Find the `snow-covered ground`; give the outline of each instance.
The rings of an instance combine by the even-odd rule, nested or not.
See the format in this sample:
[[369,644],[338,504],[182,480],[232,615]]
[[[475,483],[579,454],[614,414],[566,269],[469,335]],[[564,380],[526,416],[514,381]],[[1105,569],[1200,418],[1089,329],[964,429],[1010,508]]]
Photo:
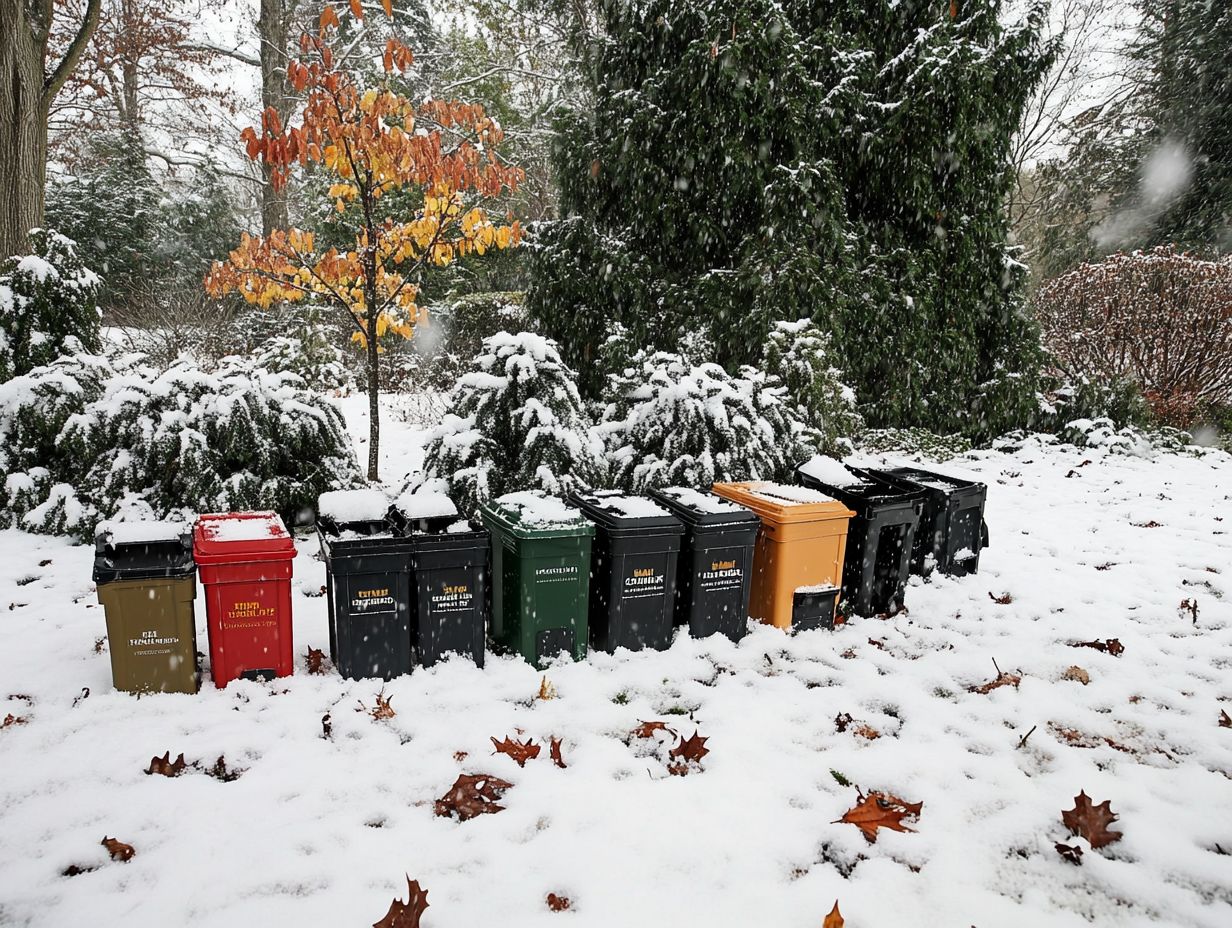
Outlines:
[[[1232,705],[1232,458],[1163,457],[1155,461],[1030,447],[1013,455],[979,452],[940,468],[987,481],[991,542],[977,576],[912,583],[908,615],[791,637],[760,627],[739,644],[680,636],[668,652],[601,656],[548,671],[559,698],[537,700],[542,676],[519,660],[490,657],[485,670],[457,660],[385,685],[395,716],[378,722],[368,713],[382,685],[304,673],[304,651],[327,646],[323,572],[313,537],[302,537],[295,569],[296,676],[268,685],[239,681],[224,691],[136,698],[112,691],[102,612],[90,584],[90,548],[15,532],[0,533],[0,714],[23,719],[0,730],[0,925],[68,926],[368,925],[380,919],[411,876],[430,891],[424,926],[818,926],[836,900],[851,926],[1232,926],[1232,731],[1217,722]],[[924,804],[913,833],[881,831],[874,845],[840,818],[858,799],[839,779]],[[510,780],[503,811],[464,822],[433,816],[433,804],[464,771]],[[662,752],[628,735],[639,722],[657,719],[708,738],[702,773],[669,777]],[[1060,818],[1080,791],[1111,804],[1124,839],[1097,851],[1068,834]],[[208,766],[220,755],[246,773],[229,783],[192,771],[173,779],[144,774],[151,757],[169,751]],[[423,437],[389,416],[384,477],[392,484],[415,464]],[[490,736],[533,738],[546,749],[523,768],[493,751]],[[981,694],[967,689],[995,678],[994,663],[1022,681]],[[133,845],[129,863],[108,860],[104,835]],[[1070,643],[1110,637],[1124,644],[1119,657]],[[1083,865],[1068,864],[1053,849],[1057,841],[1084,847]],[[562,737],[565,770],[547,760],[546,739]],[[547,893],[569,897],[569,912],[549,911]],[[362,397],[344,401],[360,435]],[[198,602],[199,649],[205,649],[204,607]],[[73,877],[60,875],[72,865],[97,868]]]

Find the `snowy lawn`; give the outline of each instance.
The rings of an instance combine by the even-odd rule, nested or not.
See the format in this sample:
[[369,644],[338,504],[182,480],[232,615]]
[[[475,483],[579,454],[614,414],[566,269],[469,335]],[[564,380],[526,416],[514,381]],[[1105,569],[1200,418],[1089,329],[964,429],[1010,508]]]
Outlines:
[[[90,580],[91,549],[15,532],[0,533],[0,716],[21,719],[0,731],[0,925],[361,926],[380,920],[409,875],[430,891],[424,926],[819,926],[836,899],[851,928],[900,926],[1232,925],[1232,729],[1219,727],[1220,710],[1232,710],[1232,461],[1227,457],[1138,459],[1030,447],[1014,455],[980,452],[941,468],[989,482],[990,547],[977,576],[912,583],[908,615],[790,637],[763,626],[740,643],[679,637],[668,652],[603,656],[548,672],[559,698],[538,700],[541,676],[519,660],[490,657],[484,671],[459,660],[385,685],[395,717],[372,718],[380,683],[304,673],[305,649],[327,647],[323,571],[314,537],[301,537],[295,584],[296,676],[281,681],[138,699],[112,691],[103,620]],[[841,818],[859,799],[841,780],[924,804],[910,834],[881,829],[874,845]],[[433,805],[463,772],[508,779],[503,811],[464,822],[433,816]],[[701,772],[669,777],[665,745],[629,736],[639,722],[662,719],[687,738],[697,730],[708,739]],[[1096,851],[1061,824],[1081,789],[1097,803],[1109,800],[1123,838]],[[144,774],[151,757],[168,751],[209,768],[220,754],[243,776],[225,783],[192,768],[177,779]],[[423,438],[387,418],[387,481],[411,468]],[[493,751],[490,736],[532,738],[545,749],[523,767]],[[129,863],[108,860],[104,835],[134,846]],[[1119,638],[1119,657],[1070,643]],[[970,692],[998,676],[993,661],[1022,683]],[[546,741],[562,737],[566,770],[550,762]],[[1056,841],[1084,849],[1081,867],[1061,859]],[[569,912],[549,911],[548,892],[571,899]],[[207,651],[202,601],[198,600],[199,650]],[[360,399],[345,402],[361,435]]]

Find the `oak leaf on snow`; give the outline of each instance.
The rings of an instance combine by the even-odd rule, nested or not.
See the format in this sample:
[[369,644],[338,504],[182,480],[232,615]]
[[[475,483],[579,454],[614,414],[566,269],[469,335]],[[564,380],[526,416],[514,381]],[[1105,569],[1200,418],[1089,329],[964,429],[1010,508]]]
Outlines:
[[420,928],[420,921],[424,911],[430,905],[427,901],[427,891],[422,889],[417,881],[411,881],[408,875],[408,900],[405,904],[399,899],[394,899],[387,914],[379,921],[373,924],[373,928]]
[[1097,849],[1120,840],[1123,835],[1119,832],[1108,831],[1108,826],[1117,820],[1117,815],[1110,810],[1110,799],[1096,806],[1083,790],[1079,795],[1074,798],[1075,808],[1061,813],[1062,823],[1073,833],[1088,840],[1092,848]]
[[871,790],[856,806],[851,809],[838,821],[855,825],[860,829],[869,843],[875,843],[878,829],[882,827],[901,832],[910,832],[914,830],[902,824],[904,819],[918,819],[924,803],[909,803],[893,795]]

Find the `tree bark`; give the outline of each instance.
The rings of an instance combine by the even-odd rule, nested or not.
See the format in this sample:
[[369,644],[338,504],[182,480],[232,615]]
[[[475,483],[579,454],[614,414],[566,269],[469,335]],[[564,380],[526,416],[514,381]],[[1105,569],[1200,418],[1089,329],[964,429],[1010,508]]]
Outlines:
[[[288,14],[283,0],[261,0],[258,24],[263,109],[274,108],[284,125],[288,114],[288,99],[286,84]],[[261,166],[263,178],[262,195],[262,232],[267,236],[275,230],[289,228],[289,219],[286,192],[274,189],[271,167],[263,162]]]
[[85,16],[65,55],[48,74],[45,66],[50,29],[54,6],[53,0],[0,0],[0,260],[26,250],[29,230],[42,226],[47,155],[47,122],[51,103],[81,56],[98,23],[101,0],[88,0]]

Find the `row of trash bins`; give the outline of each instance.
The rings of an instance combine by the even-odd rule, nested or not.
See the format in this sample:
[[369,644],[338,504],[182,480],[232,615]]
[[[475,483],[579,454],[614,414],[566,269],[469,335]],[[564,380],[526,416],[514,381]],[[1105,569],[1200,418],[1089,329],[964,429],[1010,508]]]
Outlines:
[[[974,573],[987,538],[984,485],[913,468],[866,471],[820,457],[800,467],[798,486],[765,482],[715,483],[709,492],[677,486],[639,497],[605,490],[555,498],[528,492],[509,494],[482,506],[479,523],[460,517],[448,496],[414,492],[393,500],[373,489],[326,493],[319,499],[317,529],[327,576],[330,657],[342,677],[391,679],[456,653],[483,665],[487,644],[540,666],[564,652],[581,661],[590,647],[598,650],[667,648],[675,626],[687,626],[693,636],[743,637],[751,618],[789,631],[832,627],[846,615],[890,614],[902,607],[908,573]],[[292,674],[292,537],[274,513],[202,514],[192,527],[157,522],[104,524],[97,535],[94,580],[105,612],[115,686],[129,692],[197,692],[200,679],[194,612],[197,570],[204,588],[212,680],[221,688],[236,679],[270,679]]]

